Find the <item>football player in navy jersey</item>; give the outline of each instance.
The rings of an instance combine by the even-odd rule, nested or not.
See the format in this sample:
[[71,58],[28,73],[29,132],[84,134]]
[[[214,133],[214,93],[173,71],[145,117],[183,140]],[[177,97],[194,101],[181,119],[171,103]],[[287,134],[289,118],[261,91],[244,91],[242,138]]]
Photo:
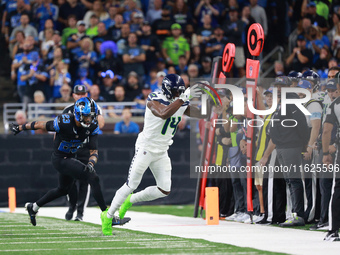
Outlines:
[[[26,203],[25,206],[29,214],[32,225],[36,226],[36,215],[39,208],[52,201],[60,197],[68,194],[70,188],[76,179],[88,181],[93,191],[93,195],[101,210],[107,212],[107,208],[102,193],[98,175],[96,173],[94,167],[98,160],[97,137],[99,130],[97,119],[98,109],[96,103],[91,99],[87,97],[79,99],[75,104],[74,109],[74,114],[64,114],[57,116],[54,120],[48,121],[35,121],[21,125],[11,124],[10,129],[15,135],[24,130],[35,130],[40,129],[48,131],[56,132],[53,148],[52,160],[52,164],[59,174],[59,183],[58,187],[49,191],[41,198],[34,203]],[[88,147],[90,151],[90,156],[86,165],[75,158],[76,153],[83,143],[88,137]]]

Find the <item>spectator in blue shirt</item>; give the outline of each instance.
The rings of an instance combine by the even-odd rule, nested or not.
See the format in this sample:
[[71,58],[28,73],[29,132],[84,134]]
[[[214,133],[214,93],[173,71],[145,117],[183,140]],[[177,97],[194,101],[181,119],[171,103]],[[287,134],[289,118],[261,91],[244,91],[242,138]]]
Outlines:
[[77,85],[85,85],[88,91],[89,89],[90,91],[90,88],[93,84],[91,80],[87,78],[88,74],[88,72],[86,68],[80,68],[78,72],[79,77],[78,81],[77,79],[74,85],[76,86]]
[[114,134],[138,134],[139,132],[139,127],[137,123],[131,121],[132,114],[129,108],[124,108],[122,112],[122,115],[123,121],[116,123],[114,131]]

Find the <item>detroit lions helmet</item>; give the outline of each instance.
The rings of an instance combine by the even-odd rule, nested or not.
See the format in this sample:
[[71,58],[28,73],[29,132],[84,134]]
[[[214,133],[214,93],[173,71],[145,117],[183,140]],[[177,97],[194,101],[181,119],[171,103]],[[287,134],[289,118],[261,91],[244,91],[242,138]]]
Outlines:
[[185,91],[186,88],[183,80],[179,75],[175,74],[169,74],[165,76],[162,82],[162,91],[168,100],[171,100],[178,96]]
[[88,128],[91,124],[92,123],[96,123],[97,113],[98,115],[98,109],[97,105],[94,100],[88,97],[84,97],[76,101],[74,108],[74,113],[76,120],[80,122],[80,123],[83,127]]

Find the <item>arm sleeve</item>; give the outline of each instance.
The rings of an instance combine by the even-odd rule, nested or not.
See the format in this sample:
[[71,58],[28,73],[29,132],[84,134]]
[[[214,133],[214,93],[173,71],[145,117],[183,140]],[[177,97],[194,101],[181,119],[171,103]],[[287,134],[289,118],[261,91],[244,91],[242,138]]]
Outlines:
[[54,121],[47,121],[46,124],[46,130],[49,131],[56,131],[54,127],[54,123],[55,119]]

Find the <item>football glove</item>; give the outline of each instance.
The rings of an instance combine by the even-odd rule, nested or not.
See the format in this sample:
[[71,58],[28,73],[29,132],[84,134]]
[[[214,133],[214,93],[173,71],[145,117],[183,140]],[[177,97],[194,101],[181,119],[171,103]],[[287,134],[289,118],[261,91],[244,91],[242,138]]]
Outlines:
[[186,102],[190,100],[191,99],[190,94],[190,88],[188,88],[183,92],[185,93],[183,93],[179,96],[179,100],[180,99],[184,102]]
[[20,130],[19,129],[19,125],[12,123],[10,124],[9,125],[10,129],[13,134],[16,135],[22,131]]
[[85,167],[84,171],[87,172],[91,173],[95,173],[95,170],[93,164],[89,162]]

